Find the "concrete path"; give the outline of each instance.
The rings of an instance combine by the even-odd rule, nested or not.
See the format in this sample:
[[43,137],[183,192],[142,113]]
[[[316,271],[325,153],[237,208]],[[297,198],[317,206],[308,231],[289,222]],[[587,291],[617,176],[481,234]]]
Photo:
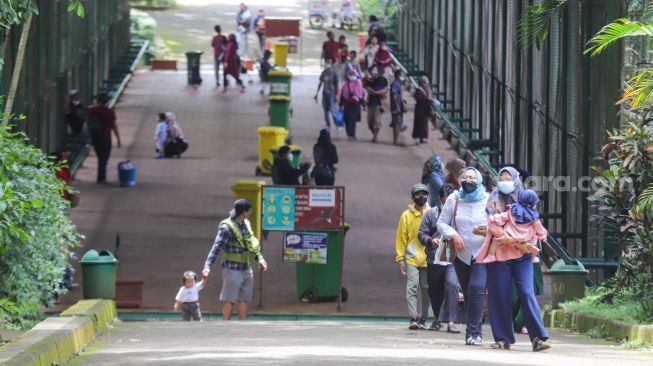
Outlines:
[[461,335],[448,334],[444,332],[408,331],[404,323],[388,322],[286,321],[259,321],[237,322],[210,321],[192,324],[168,321],[164,322],[127,322],[118,324],[109,336],[104,337],[74,361],[73,365],[208,365],[435,365],[527,365],[536,366],[569,365],[579,366],[652,365],[653,354],[625,350],[615,345],[560,331],[551,331],[551,349],[541,353],[533,353],[527,336],[519,336],[511,351],[490,350],[487,340],[491,339],[490,334],[485,335],[486,342],[481,347],[465,346]]

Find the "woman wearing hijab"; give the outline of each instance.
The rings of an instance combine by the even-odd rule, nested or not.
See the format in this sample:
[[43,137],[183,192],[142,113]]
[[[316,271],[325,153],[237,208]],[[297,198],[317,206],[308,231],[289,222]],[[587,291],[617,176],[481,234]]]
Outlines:
[[434,116],[433,107],[433,96],[428,77],[422,76],[420,79],[419,87],[415,90],[414,97],[416,101],[414,116],[414,126],[412,134],[413,138],[418,141],[418,144],[427,142],[429,130],[428,122]]
[[456,253],[453,263],[458,280],[464,293],[467,322],[465,334],[465,345],[482,345],[482,319],[487,276],[485,265],[475,260],[484,242],[484,235],[478,230],[487,224],[487,216],[485,210],[487,204],[488,196],[483,185],[483,178],[479,170],[470,167],[465,169],[461,177],[461,188],[453,193],[447,198],[437,222],[437,229],[442,234],[441,245],[445,245],[445,241],[450,241]]
[[329,130],[325,128],[321,130],[317,142],[313,148],[313,154],[315,165],[311,173],[311,177],[315,179],[316,186],[331,186],[335,184],[335,166],[338,162],[338,156],[336,147],[332,142]]
[[365,98],[365,92],[361,80],[354,70],[351,70],[347,76],[347,80],[342,86],[340,94],[340,102],[339,104],[344,113],[344,120],[345,122],[347,135],[349,140],[356,140],[356,123],[361,120],[361,111]]
[[440,157],[434,154],[430,159],[425,162],[422,174],[422,183],[427,185],[429,188],[429,203],[430,207],[438,207],[440,210],[442,205],[441,199],[443,198],[441,193],[444,185],[445,175],[443,166]]
[[184,134],[181,128],[177,122],[175,114],[172,112],[165,112],[166,121],[165,119],[166,127],[167,137],[164,149],[164,155],[166,158],[177,157],[181,157],[181,154],[187,150],[188,144],[185,140]]
[[228,42],[225,51],[224,61],[224,65],[223,69],[224,71],[223,82],[224,87],[222,92],[226,94],[228,85],[227,76],[230,75],[235,79],[237,84],[241,86],[241,92],[245,92],[245,87],[243,83],[240,79],[240,61],[238,53],[238,44],[236,38],[234,34],[229,34],[228,38]]
[[[518,170],[510,166],[506,166],[499,171],[499,176],[497,186],[490,195],[487,206],[486,211],[488,215],[499,214],[507,211],[510,205],[516,203],[520,193],[524,190],[521,175]],[[513,320],[513,326],[515,330],[524,333],[529,333],[528,324],[525,324],[525,316],[520,297],[517,284],[513,281],[511,291],[511,299],[512,305],[509,310]],[[540,263],[533,263],[533,286],[535,295],[542,295],[544,291],[543,277]],[[501,239],[508,245],[513,242],[509,237]]]

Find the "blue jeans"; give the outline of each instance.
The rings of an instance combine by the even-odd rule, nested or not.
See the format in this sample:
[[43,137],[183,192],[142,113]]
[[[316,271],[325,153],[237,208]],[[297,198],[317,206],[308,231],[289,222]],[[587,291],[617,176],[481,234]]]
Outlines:
[[334,95],[326,94],[322,94],[322,104],[324,112],[325,123],[327,127],[330,127],[330,122],[329,113],[333,117],[335,125],[336,102]]
[[487,272],[485,264],[477,263],[473,260],[469,266],[456,257],[454,264],[457,277],[463,291],[465,299],[465,309],[467,317],[466,332],[466,337],[482,337],[482,321],[485,290],[486,290]]
[[489,275],[488,284],[488,307],[494,341],[503,341],[511,344],[515,343],[510,284],[514,280],[519,294],[521,307],[524,317],[524,321],[531,341],[536,337],[542,340],[548,340],[548,335],[544,327],[540,313],[540,309],[534,293],[532,254],[526,254],[520,258],[501,262],[494,262],[487,265],[487,271]]

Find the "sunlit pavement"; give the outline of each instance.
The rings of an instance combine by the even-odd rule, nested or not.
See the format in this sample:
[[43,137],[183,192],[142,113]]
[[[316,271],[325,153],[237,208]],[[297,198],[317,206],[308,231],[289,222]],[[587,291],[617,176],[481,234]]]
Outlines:
[[640,352],[624,350],[615,345],[560,331],[551,331],[551,349],[541,353],[533,353],[527,336],[518,336],[518,342],[511,351],[494,350],[489,347],[491,336],[487,327],[484,343],[481,347],[464,345],[463,335],[424,331],[409,331],[404,323],[391,322],[287,321],[258,321],[236,322],[210,321],[190,324],[177,321],[155,322],[126,322],[118,324],[109,336],[100,338],[99,345],[82,354],[76,365],[310,365],[318,364],[333,365],[524,365],[538,366],[567,365],[579,366],[652,365],[653,355]]

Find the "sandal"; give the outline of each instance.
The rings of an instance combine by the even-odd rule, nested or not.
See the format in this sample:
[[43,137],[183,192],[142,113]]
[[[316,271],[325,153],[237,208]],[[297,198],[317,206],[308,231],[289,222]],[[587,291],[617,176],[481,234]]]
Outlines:
[[546,343],[542,340],[537,337],[535,337],[532,342],[532,346],[533,352],[537,352],[546,350],[550,348],[551,346]]
[[511,347],[511,345],[505,341],[499,340],[489,346],[493,349],[502,349],[509,350]]

